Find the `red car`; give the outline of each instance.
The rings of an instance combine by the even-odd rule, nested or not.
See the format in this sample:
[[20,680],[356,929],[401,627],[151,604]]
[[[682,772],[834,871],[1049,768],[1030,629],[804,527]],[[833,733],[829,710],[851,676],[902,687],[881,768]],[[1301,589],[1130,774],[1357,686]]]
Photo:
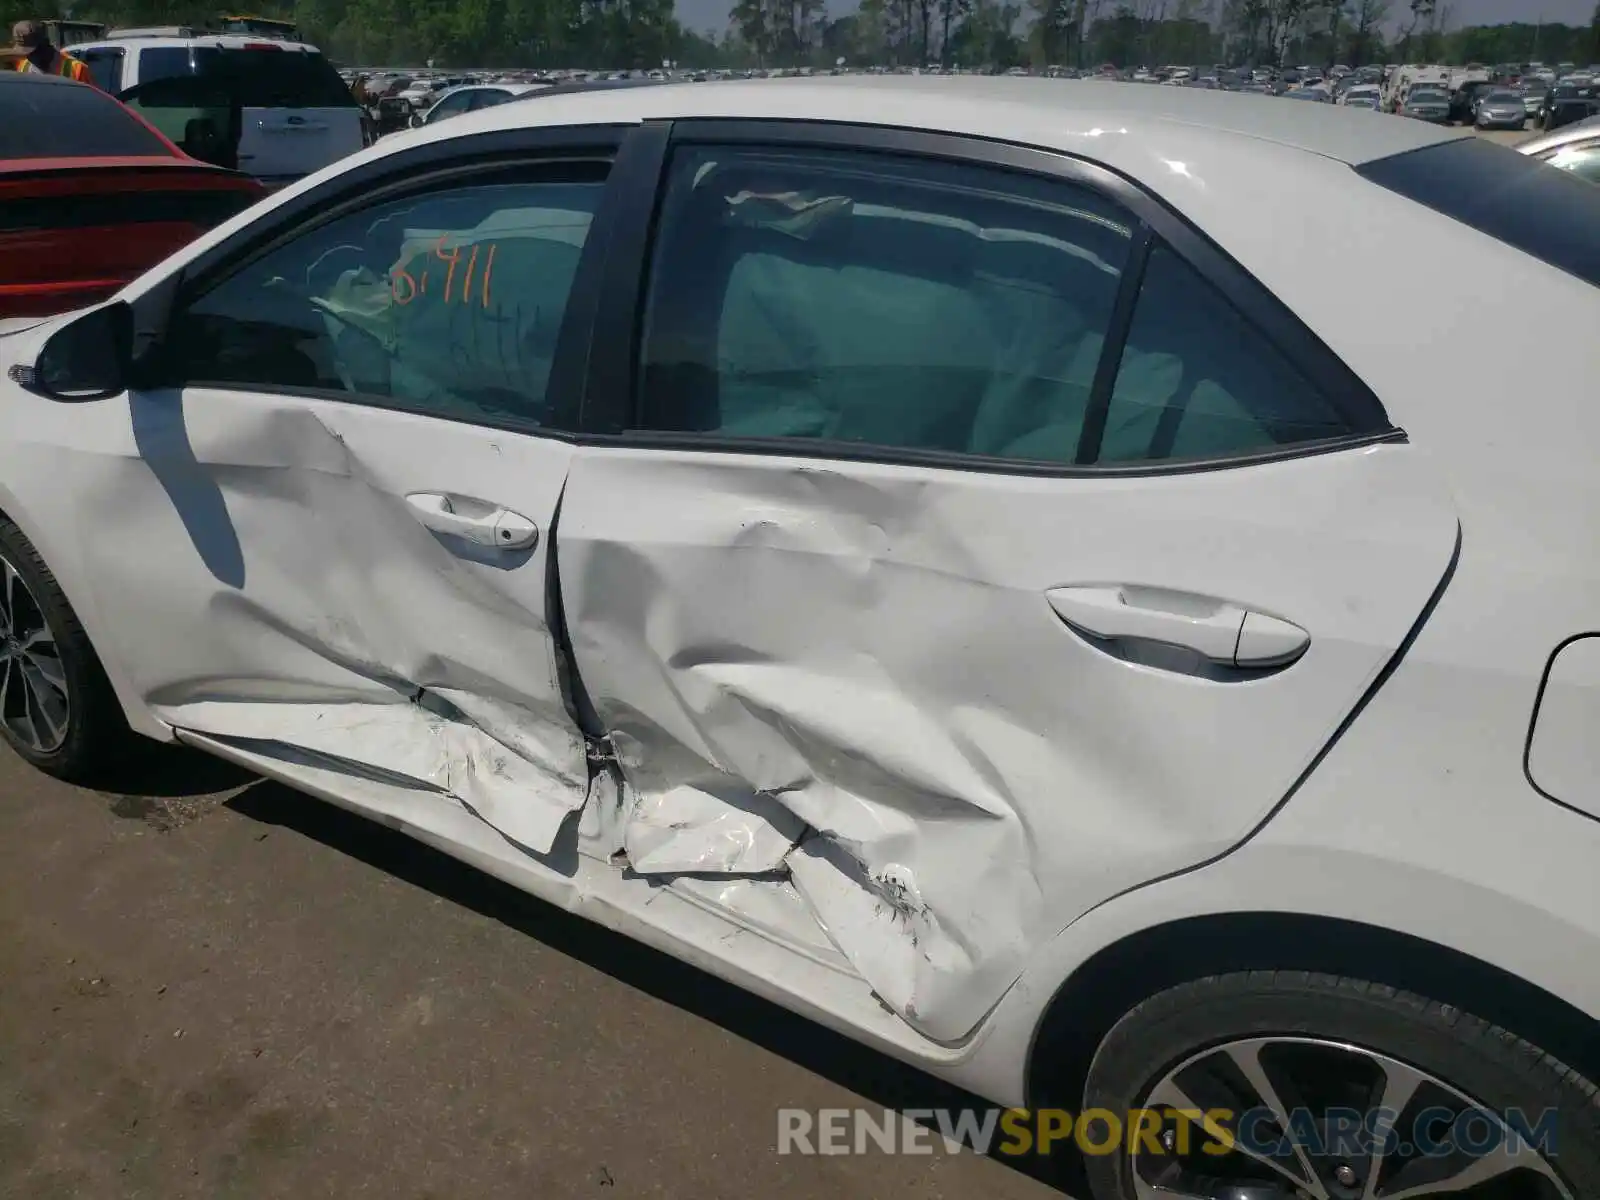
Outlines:
[[[203,162],[182,151],[134,111],[94,87],[54,76],[0,70],[0,318],[46,315],[86,306],[106,297],[204,231],[224,221],[266,194],[259,183],[245,175]],[[212,133],[202,121],[195,124],[197,137]]]

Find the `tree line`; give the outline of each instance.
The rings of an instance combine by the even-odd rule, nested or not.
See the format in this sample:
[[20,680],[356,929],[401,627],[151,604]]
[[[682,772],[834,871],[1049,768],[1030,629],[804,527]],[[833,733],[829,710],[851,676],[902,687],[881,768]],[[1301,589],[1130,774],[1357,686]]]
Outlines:
[[[646,68],[669,62],[684,68],[800,67],[941,65],[968,68],[1183,64],[1316,64],[1421,61],[1451,63],[1600,62],[1600,1],[1589,25],[1517,23],[1456,28],[1451,19],[1452,0],[859,0],[856,12],[830,16],[823,0],[734,0],[724,31],[686,29],[667,0],[238,0],[253,15],[294,19],[306,35],[340,63],[396,65]],[[215,0],[67,0],[71,16],[125,26],[207,23],[220,14]],[[61,16],[61,0],[0,0],[0,21]]]

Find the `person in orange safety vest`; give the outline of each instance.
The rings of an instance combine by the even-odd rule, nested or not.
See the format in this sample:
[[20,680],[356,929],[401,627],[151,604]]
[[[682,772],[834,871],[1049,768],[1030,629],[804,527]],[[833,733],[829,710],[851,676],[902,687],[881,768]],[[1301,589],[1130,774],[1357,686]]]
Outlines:
[[11,69],[21,72],[32,72],[61,75],[79,82],[94,84],[88,67],[83,63],[63,53],[51,44],[48,34],[43,25],[37,22],[25,20],[17,23],[13,28],[13,39],[15,54],[11,56]]

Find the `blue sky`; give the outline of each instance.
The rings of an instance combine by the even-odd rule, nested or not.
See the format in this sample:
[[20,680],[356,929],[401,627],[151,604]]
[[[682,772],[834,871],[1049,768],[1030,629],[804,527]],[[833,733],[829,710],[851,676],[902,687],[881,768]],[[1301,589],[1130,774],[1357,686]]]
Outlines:
[[[1532,21],[1541,15],[1545,21],[1586,24],[1593,12],[1595,0],[1453,0],[1453,23],[1457,25],[1470,24],[1488,24],[1521,20]],[[729,0],[677,0],[676,10],[680,20],[692,29],[721,31],[726,25]],[[855,9],[854,0],[828,0],[829,12],[843,14]],[[1393,9],[1397,12],[1405,6],[1405,0],[1394,0]]]

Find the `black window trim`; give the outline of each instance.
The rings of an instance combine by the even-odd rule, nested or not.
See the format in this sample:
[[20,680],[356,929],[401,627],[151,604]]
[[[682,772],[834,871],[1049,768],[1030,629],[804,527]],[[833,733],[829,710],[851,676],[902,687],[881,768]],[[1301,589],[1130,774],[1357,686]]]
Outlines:
[[[1066,153],[990,138],[842,122],[756,118],[682,118],[643,126],[664,141],[653,187],[638,177],[623,197],[612,234],[605,290],[595,325],[580,421],[585,441],[615,446],[725,453],[744,453],[910,465],[989,473],[1054,477],[1177,474],[1293,459],[1407,439],[1363,380],[1254,276],[1185,218],[1135,182],[1101,164]],[[1360,433],[1210,457],[1097,464],[1059,463],[821,439],[730,437],[717,433],[639,430],[636,380],[644,309],[671,149],[706,144],[873,152],[1018,172],[1078,184],[1137,217],[1134,247],[1162,242],[1232,303],[1248,325],[1279,351]],[[1118,336],[1105,338],[1087,422],[1104,426],[1110,392],[1132,314],[1135,271],[1124,268],[1127,311]]]
[[[620,185],[638,176],[629,165],[638,161],[637,125],[596,125],[503,130],[427,143],[411,151],[375,158],[283,203],[233,237],[205,251],[133,302],[137,389],[196,387],[300,397],[405,413],[527,435],[570,441],[580,437],[583,384],[609,242],[615,227]],[[264,255],[343,216],[403,196],[422,194],[460,181],[559,163],[607,159],[611,165],[568,298],[547,385],[547,396],[568,398],[552,406],[564,417],[558,423],[540,424],[506,414],[452,414],[382,396],[338,390],[174,378],[159,352],[162,337],[185,307]]]

